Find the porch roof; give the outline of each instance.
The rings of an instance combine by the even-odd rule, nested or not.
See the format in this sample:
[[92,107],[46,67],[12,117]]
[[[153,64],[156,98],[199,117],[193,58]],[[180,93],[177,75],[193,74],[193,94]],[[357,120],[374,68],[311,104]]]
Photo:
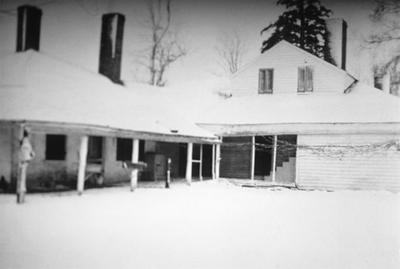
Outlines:
[[[33,51],[29,51],[21,53],[15,53],[4,58],[0,67],[0,121],[31,122],[37,124],[41,123],[47,126],[62,126],[91,131],[102,130],[103,133],[108,133],[130,135],[148,135],[151,139],[181,141],[192,141],[217,142],[218,138],[210,132],[201,128],[194,123],[182,117],[167,104],[160,99],[156,99],[144,91],[139,92],[113,83],[103,76],[39,52]],[[146,85],[142,87],[150,87]]]

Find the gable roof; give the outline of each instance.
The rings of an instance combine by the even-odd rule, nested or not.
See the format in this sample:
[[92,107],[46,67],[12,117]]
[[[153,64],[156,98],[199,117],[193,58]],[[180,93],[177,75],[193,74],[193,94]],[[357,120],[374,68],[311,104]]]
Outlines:
[[302,54],[307,57],[311,57],[314,60],[330,69],[348,76],[355,80],[357,79],[352,75],[346,71],[338,67],[333,64],[326,61],[318,57],[313,54],[306,51],[296,46],[285,40],[282,40],[276,44],[272,47],[260,55],[247,64],[231,77],[234,78],[238,76],[257,62],[268,56],[270,54],[274,53],[274,51],[282,47],[286,47],[285,48],[290,50],[294,50]]
[[[121,130],[129,132],[141,132],[173,137],[189,137],[212,141],[217,139],[213,134],[199,127],[189,120],[182,118],[179,114],[172,111],[164,104],[162,99],[156,99],[146,93],[134,91],[113,83],[103,76],[57,59],[36,51],[29,51],[21,53],[15,53],[6,57],[1,61],[0,74],[0,121],[35,121],[53,123],[81,124],[87,126],[98,126],[114,130]],[[143,85],[147,88],[151,86]]]

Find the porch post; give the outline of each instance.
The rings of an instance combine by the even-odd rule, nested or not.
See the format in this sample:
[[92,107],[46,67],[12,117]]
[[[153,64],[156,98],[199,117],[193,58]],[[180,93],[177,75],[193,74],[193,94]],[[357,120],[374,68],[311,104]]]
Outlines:
[[186,173],[186,180],[189,185],[191,184],[192,180],[192,161],[193,147],[193,143],[188,143],[187,146],[187,156]]
[[251,179],[253,182],[254,184],[254,180],[255,164],[255,136],[252,136],[252,140],[251,155],[251,172],[250,170]]
[[201,182],[203,179],[202,171],[203,153],[203,144],[200,144],[200,156],[199,171],[199,178]]
[[215,174],[216,179],[219,179],[220,177],[220,164],[221,156],[220,158],[221,152],[221,144],[216,144],[216,152],[215,157],[216,161]]
[[26,179],[27,169],[30,161],[34,158],[35,154],[32,148],[29,138],[29,132],[26,128],[24,124],[20,124],[20,145],[18,151],[18,165],[17,180],[16,189],[17,199],[17,203],[25,203],[25,195],[27,190],[26,187]]
[[81,139],[80,143],[79,160],[78,180],[77,185],[77,191],[80,196],[83,192],[84,188],[85,174],[87,158],[88,148],[88,136],[82,136]]
[[213,180],[216,179],[215,166],[215,144],[213,144],[212,147],[212,178]]
[[[133,139],[132,148],[132,154],[131,159],[132,163],[137,163],[139,160],[139,139]],[[133,191],[135,190],[137,186],[138,176],[138,169],[132,169],[131,172],[130,179],[130,183],[131,191]]]
[[277,135],[274,135],[274,140],[273,138],[274,142],[273,152],[272,169],[272,182],[275,182],[276,178],[276,165],[277,149]]

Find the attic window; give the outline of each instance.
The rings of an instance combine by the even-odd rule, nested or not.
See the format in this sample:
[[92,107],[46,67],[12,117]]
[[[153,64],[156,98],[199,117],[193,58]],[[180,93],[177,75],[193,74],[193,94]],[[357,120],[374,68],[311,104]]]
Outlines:
[[312,92],[313,90],[313,68],[310,66],[303,66],[298,68],[298,92]]
[[270,69],[260,69],[259,72],[259,91],[257,91],[261,94],[266,93],[272,93],[273,91],[273,69],[269,68]]

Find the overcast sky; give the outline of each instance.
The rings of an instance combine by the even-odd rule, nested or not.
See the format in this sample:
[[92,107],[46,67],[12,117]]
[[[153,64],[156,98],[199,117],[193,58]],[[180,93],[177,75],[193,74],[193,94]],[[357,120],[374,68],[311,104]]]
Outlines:
[[[144,45],[144,41],[146,37],[144,0],[133,1],[123,0],[112,1],[102,0],[28,0],[24,1],[16,0],[0,0],[0,9],[6,12],[0,13],[0,45],[1,53],[11,52],[15,50],[16,14],[14,10],[19,4],[26,3],[40,6],[43,11],[42,26],[41,51],[77,64],[97,72],[98,66],[101,15],[109,11],[120,12],[126,15],[125,31],[123,53],[123,79],[128,80],[140,79],[142,77],[138,72],[137,57]],[[261,41],[266,38],[260,35],[260,30],[278,17],[284,8],[276,5],[276,1],[254,0],[241,1],[237,0],[173,0],[173,14],[174,26],[180,31],[180,37],[185,43],[189,49],[189,55],[175,64],[168,74],[169,85],[178,85],[187,84],[198,85],[211,83],[219,78],[214,74],[220,72],[216,60],[215,47],[219,33],[234,30],[239,31],[248,44],[249,49],[247,58],[251,59],[257,56],[260,52]],[[342,1],[326,0],[320,2],[333,11],[332,17],[344,18],[349,23],[348,70],[363,80],[369,80],[370,50],[360,50],[361,40],[373,27],[368,17],[373,7],[373,0],[354,0]]]

